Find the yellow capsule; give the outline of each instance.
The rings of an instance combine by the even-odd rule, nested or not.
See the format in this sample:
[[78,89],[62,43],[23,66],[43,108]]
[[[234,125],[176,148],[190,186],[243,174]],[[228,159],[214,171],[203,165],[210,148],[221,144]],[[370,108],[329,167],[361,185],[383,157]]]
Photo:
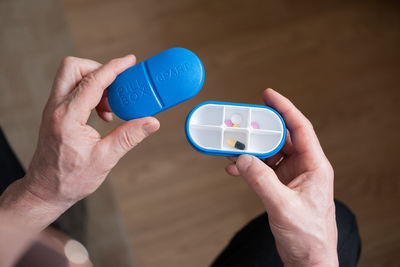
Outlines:
[[233,124],[232,128],[233,127],[239,128],[238,127],[240,126],[237,124]]
[[245,148],[245,144],[241,143],[241,142],[231,138],[227,138],[227,140],[226,141],[229,146],[242,150],[246,149]]
[[231,138],[229,138],[226,140],[228,145],[234,147],[236,142],[237,141]]

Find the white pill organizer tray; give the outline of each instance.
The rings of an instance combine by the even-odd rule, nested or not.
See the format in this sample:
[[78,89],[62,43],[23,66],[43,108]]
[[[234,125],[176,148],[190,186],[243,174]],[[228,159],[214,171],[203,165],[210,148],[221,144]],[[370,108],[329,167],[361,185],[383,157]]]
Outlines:
[[271,108],[266,106],[246,104],[219,102],[205,102],[198,105],[191,111],[187,117],[185,127],[186,138],[193,148],[200,152],[211,155],[230,156],[237,156],[241,154],[250,154],[262,158],[267,158],[272,156],[278,152],[282,147],[285,141],[286,135],[286,129],[284,121],[278,112]]

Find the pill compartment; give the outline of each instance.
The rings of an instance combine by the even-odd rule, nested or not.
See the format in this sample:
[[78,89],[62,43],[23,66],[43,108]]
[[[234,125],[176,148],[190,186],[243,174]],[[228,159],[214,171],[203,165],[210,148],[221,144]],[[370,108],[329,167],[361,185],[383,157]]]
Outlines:
[[227,120],[232,122],[232,126],[227,126],[225,123],[225,126],[229,127],[233,127],[236,123],[234,119],[235,118],[240,118],[240,122],[237,123],[237,127],[240,128],[247,128],[249,125],[249,120],[250,112],[249,108],[245,107],[235,106],[230,106],[225,106],[224,120],[223,118],[224,124]]
[[216,127],[212,127],[193,125],[190,129],[189,131],[191,136],[196,143],[203,148],[210,149],[221,149],[222,139],[222,128]]
[[[248,149],[248,138],[249,134],[247,130],[245,129],[225,129],[223,133],[223,147],[221,147],[225,150],[231,150],[240,152],[241,151],[247,151]],[[239,149],[236,148],[229,144],[228,139],[230,139],[241,143],[244,144],[245,148],[243,150]]]
[[279,144],[280,139],[282,138],[280,133],[278,132],[274,132],[256,131],[258,132],[253,132],[250,134],[248,150],[253,152],[256,153],[267,153],[273,151]]
[[262,130],[266,130],[282,132],[282,124],[277,114],[271,110],[270,109],[260,108],[255,108],[251,110],[250,115],[250,126],[253,130],[254,129],[252,123],[255,123],[258,127],[258,129]]
[[[265,106],[240,104],[221,102],[204,102],[195,107],[187,116],[185,128],[186,137],[193,148],[205,154],[227,156],[236,156],[240,154],[251,154],[261,158],[271,157],[279,151],[285,142],[286,132],[286,128],[283,120],[277,112],[270,108]],[[236,123],[240,116],[240,124],[235,127],[224,122],[227,120],[232,120]]]
[[205,105],[200,107],[199,107],[198,111],[194,114],[193,115],[191,119],[191,124],[194,125],[200,125],[217,126],[221,126],[223,121],[224,113],[224,106],[216,105]]

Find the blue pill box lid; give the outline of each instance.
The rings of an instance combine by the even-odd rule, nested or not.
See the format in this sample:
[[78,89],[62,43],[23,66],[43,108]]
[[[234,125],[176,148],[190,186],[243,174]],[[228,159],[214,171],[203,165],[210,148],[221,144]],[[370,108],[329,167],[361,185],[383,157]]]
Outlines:
[[[187,139],[191,146],[198,151],[209,155],[232,156],[237,156],[241,154],[250,154],[260,158],[266,158],[275,155],[282,147],[285,141],[286,135],[286,127],[282,118],[278,112],[268,106],[210,101],[198,105],[188,114],[185,125],[185,131]],[[239,143],[245,147],[240,146],[236,147],[232,145],[232,140]]]
[[108,102],[113,112],[120,118],[127,120],[154,115],[193,97],[199,92],[202,87],[204,80],[204,68],[200,59],[192,52],[184,48],[171,48],[129,68],[119,75],[112,84],[108,87]]

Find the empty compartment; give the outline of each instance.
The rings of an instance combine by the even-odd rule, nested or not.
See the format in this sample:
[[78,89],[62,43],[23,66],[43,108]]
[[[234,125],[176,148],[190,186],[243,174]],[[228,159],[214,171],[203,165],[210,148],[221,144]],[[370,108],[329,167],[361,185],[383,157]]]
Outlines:
[[225,108],[224,125],[228,127],[234,127],[234,129],[236,124],[237,126],[235,127],[242,128],[247,128],[249,125],[249,120],[250,112],[248,107],[243,107],[226,105]]
[[210,149],[221,149],[222,137],[222,129],[218,127],[214,127],[198,126],[193,125],[189,127],[189,133],[194,143],[199,146],[203,148]]
[[[223,150],[246,151],[247,151],[248,143],[248,130],[242,129],[226,129],[224,130],[223,139]],[[240,147],[243,143],[244,147],[243,149],[237,148],[233,144],[228,141],[230,140],[235,142],[239,141],[240,143],[236,146]]]
[[277,114],[270,110],[265,108],[253,108],[251,111],[250,127],[253,129],[257,129],[267,130],[278,131],[282,132],[283,130],[282,123],[280,119]]
[[254,153],[262,153],[262,154],[270,152],[277,147],[280,143],[282,139],[283,135],[282,133],[268,132],[251,132],[250,135],[249,148],[249,152]]
[[218,126],[222,125],[224,107],[220,105],[208,104],[207,104],[200,107],[196,110],[195,110],[190,119],[190,124],[201,125],[209,125]]

